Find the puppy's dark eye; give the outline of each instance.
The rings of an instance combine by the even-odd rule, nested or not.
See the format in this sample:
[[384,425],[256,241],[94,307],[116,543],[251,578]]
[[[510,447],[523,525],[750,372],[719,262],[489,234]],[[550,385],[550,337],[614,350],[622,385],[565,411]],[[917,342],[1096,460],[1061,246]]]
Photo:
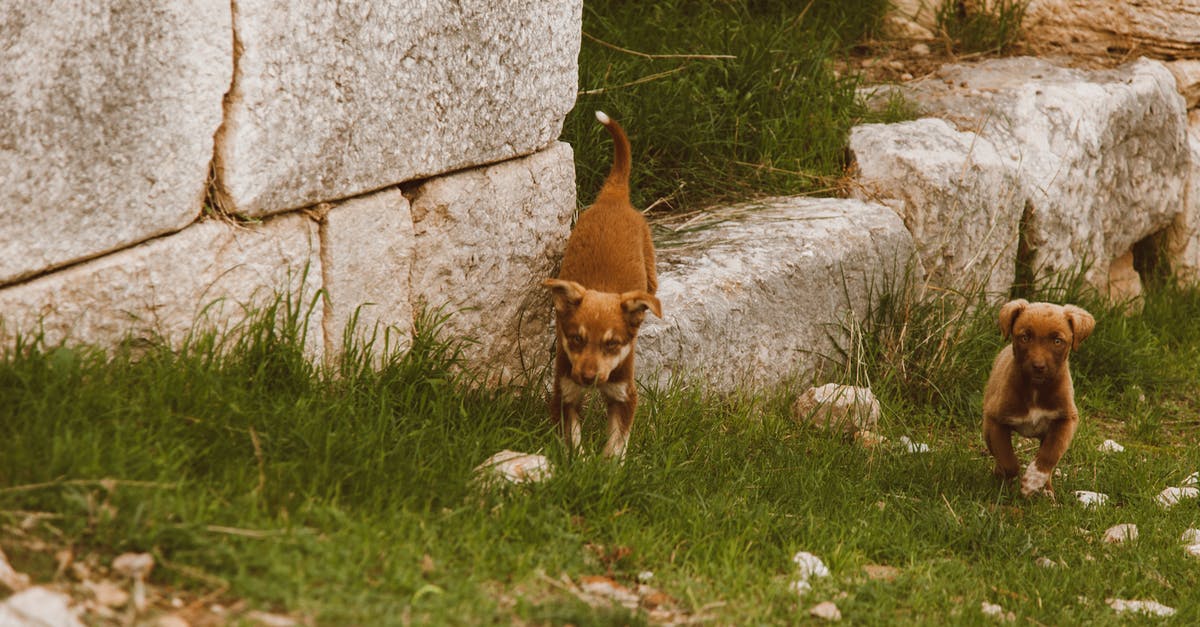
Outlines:
[[1061,338],[1054,338],[1054,344],[1057,346],[1061,346],[1063,343],[1063,339]]
[[605,343],[604,347],[607,352],[611,353],[615,353],[619,351],[621,344],[618,340],[610,340]]
[[567,338],[569,344],[573,347],[580,347],[584,345],[584,340],[582,336],[578,335],[571,335]]
[[1032,339],[1030,335],[1022,335],[1019,340],[1023,343],[1029,343]]

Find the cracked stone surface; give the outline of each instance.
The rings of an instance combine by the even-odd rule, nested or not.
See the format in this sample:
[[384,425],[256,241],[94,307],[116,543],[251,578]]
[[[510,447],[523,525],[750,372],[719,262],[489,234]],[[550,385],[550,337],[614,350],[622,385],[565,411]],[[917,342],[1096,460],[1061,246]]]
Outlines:
[[430,179],[410,193],[415,245],[411,274],[412,295],[416,304],[451,315],[441,328],[445,336],[470,338],[476,341],[464,348],[466,358],[494,381],[508,381],[546,366],[552,356],[551,300],[541,281],[556,274],[576,206],[573,152],[568,144],[556,143],[549,148],[528,157]]
[[234,26],[239,55],[225,123],[218,137],[216,167],[220,191],[228,208],[238,214],[260,216],[348,197],[402,182],[527,155],[554,142],[575,100],[582,3],[523,0],[498,4],[484,0],[443,3],[388,0],[369,3],[284,3],[234,2]]
[[672,376],[702,380],[718,389],[776,384],[791,376],[809,375],[837,351],[832,339],[845,343],[846,326],[865,319],[872,297],[901,282],[915,253],[912,237],[894,211],[881,205],[857,200],[793,197],[772,199],[710,211],[714,223],[659,240],[658,261],[659,291],[665,318],[648,317],[638,336],[637,368],[641,378],[664,385]]
[[109,0],[64,5],[32,2],[0,2],[0,286],[184,228],[200,215],[213,148],[214,134],[222,121],[222,100],[233,74],[230,4],[197,0],[166,0],[147,5]]
[[[177,233],[84,263],[0,291],[0,348],[11,347],[17,333],[28,333],[40,327],[50,347],[60,342],[112,347],[127,341],[134,344],[162,338],[176,345],[194,326],[224,329],[243,321],[246,307],[270,303],[279,289],[302,294],[301,303],[306,308],[321,286],[317,224],[302,214],[289,214],[249,227],[214,221],[201,222]],[[316,357],[322,352],[321,325],[322,307],[313,308],[305,348]]]

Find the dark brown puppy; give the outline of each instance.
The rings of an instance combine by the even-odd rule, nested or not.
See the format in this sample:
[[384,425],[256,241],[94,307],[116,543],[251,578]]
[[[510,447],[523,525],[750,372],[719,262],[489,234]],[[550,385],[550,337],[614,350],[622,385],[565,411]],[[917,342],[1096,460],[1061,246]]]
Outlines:
[[1095,325],[1094,316],[1074,305],[1061,306],[1048,303],[1032,303],[1020,298],[1003,305],[998,316],[1003,337],[1013,339],[996,357],[985,391],[983,407],[983,433],[988,449],[997,461],[994,472],[999,478],[1010,479],[1019,474],[1019,465],[1012,446],[1012,432],[1040,440],[1041,444],[1034,460],[1029,464],[1021,481],[1021,494],[1027,496],[1042,489],[1053,496],[1051,477],[1055,467],[1068,447],[1077,427],[1078,418],[1069,366],[1069,356],[1092,331]]
[[648,309],[661,318],[661,302],[654,296],[657,286],[655,253],[648,224],[629,202],[630,144],[621,126],[602,112],[595,113],[615,141],[613,166],[595,202],[581,214],[569,238],[558,278],[542,282],[552,291],[556,315],[556,359],[550,415],[573,450],[580,445],[580,411],[586,387],[595,386],[605,397],[609,422],[609,437],[603,454],[621,459],[625,452],[638,398],[634,377],[634,354],[637,332]]

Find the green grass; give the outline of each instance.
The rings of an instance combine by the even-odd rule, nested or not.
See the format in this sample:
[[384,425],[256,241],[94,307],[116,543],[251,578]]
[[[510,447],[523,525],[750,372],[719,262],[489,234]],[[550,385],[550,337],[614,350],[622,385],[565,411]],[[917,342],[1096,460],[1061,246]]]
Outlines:
[[983,0],[978,2],[963,0],[946,0],[937,8],[936,23],[939,31],[950,43],[955,52],[991,54],[1009,51],[1020,38],[1021,26],[1029,0]]
[[806,193],[833,187],[842,173],[845,139],[852,124],[869,114],[855,98],[856,76],[836,76],[831,60],[878,28],[887,0],[789,2],[780,0],[724,0],[717,2],[670,0],[663,2],[586,2],[584,8],[584,38],[580,55],[580,94],[575,108],[566,120],[562,138],[575,148],[580,204],[590,204],[611,163],[611,143],[592,115],[601,109],[622,122],[632,141],[634,167],[632,181],[634,206],[661,211],[693,209],[715,203],[761,195]]
[[[914,339],[944,326],[949,315],[966,327],[950,346],[956,357],[904,380],[894,365],[933,354],[911,342],[880,348],[861,364],[886,409],[880,432],[894,440],[904,434],[933,447],[928,454],[909,454],[896,447],[868,448],[792,422],[787,410],[796,388],[717,398],[692,385],[645,391],[629,457],[623,467],[592,457],[569,462],[547,423],[541,394],[535,389],[482,390],[472,385],[453,343],[436,338],[436,319],[425,318],[414,349],[372,368],[370,351],[361,350],[335,372],[310,365],[299,343],[303,307],[285,302],[229,336],[199,335],[180,351],[154,346],[135,355],[43,346],[31,340],[0,364],[0,544],[16,567],[46,582],[55,577],[54,551],[67,546],[104,564],[122,551],[151,551],[160,560],[152,581],[190,599],[216,592],[216,600],[311,617],[317,624],[645,623],[646,614],[588,606],[564,589],[561,576],[608,575],[631,586],[641,570],[684,611],[702,611],[719,624],[793,624],[820,600],[835,599],[845,617],[866,624],[986,623],[978,608],[984,600],[1043,624],[1119,622],[1103,602],[1107,597],[1152,598],[1178,609],[1177,624],[1200,621],[1200,568],[1177,544],[1180,532],[1200,523],[1196,503],[1162,511],[1152,497],[1200,467],[1200,404],[1193,397],[1200,360],[1200,334],[1192,322],[1200,308],[1200,291],[1161,286],[1148,297],[1143,313],[1127,318],[1082,293],[1065,294],[1097,315],[1097,330],[1073,359],[1083,423],[1056,482],[1060,501],[1024,500],[993,482],[978,434],[979,397],[990,358],[1001,344],[991,309],[879,306],[874,336],[903,316]],[[503,448],[546,452],[556,464],[554,477],[543,484],[488,491],[472,483],[472,468]],[[796,572],[790,556],[803,549],[821,556],[834,572],[803,599],[788,590]],[[1138,523],[1142,537],[1131,546],[1109,547],[1099,540],[1108,525]],[[1088,512],[1070,500],[1077,489],[1099,490],[1113,498],[1109,507]],[[900,569],[894,581],[870,580],[862,568],[873,563]],[[591,417],[584,439],[595,451],[602,441],[600,416]],[[1122,455],[1102,455],[1094,447],[1109,436],[1129,447]],[[1064,565],[1051,571],[1034,564],[1043,556]]]

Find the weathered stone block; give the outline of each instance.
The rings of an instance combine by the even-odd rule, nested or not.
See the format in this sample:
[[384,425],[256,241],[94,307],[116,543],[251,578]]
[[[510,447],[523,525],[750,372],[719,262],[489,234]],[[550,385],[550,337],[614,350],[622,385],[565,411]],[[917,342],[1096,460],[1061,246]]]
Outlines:
[[844,431],[851,434],[863,431],[869,431],[877,427],[881,414],[880,404],[870,389],[833,383],[812,387],[798,397],[792,406],[792,417],[799,422],[812,424],[835,431]]
[[478,0],[450,3],[389,0],[369,3],[234,3],[234,26],[239,49],[233,88],[228,97],[226,122],[218,136],[217,165],[219,188],[228,210],[247,215],[263,215],[356,195],[397,183],[532,153],[554,142],[575,99],[582,1],[540,2],[529,0],[501,3]]
[[386,351],[405,349],[410,345],[413,320],[410,275],[414,246],[413,226],[409,202],[397,187],[340,203],[325,213],[321,223],[321,265],[326,298],[323,319],[326,357],[334,358],[342,354],[347,326],[352,320],[356,320],[355,337],[360,343],[370,342],[377,360]]
[[0,2],[0,285],[122,248],[185,227],[200,215],[213,148],[213,136],[222,120],[222,99],[233,75],[230,4],[197,0],[170,0],[149,5],[106,0],[84,3]]
[[637,367],[642,379],[664,384],[673,376],[702,380],[718,389],[776,384],[792,376],[808,376],[837,352],[831,338],[844,341],[846,328],[865,319],[873,299],[888,291],[898,292],[915,253],[912,237],[896,214],[888,207],[856,199],[774,198],[711,212],[712,224],[660,239],[658,259],[659,289],[665,319],[648,317],[638,335]]
[[1012,164],[998,154],[990,142],[973,133],[957,131],[942,119],[928,118],[904,123],[862,125],[852,129],[849,144],[855,160],[855,185],[852,192],[858,198],[877,201],[895,210],[912,234],[929,281],[942,287],[973,293],[979,287],[1000,299],[1007,296],[1014,279],[1019,225],[1025,201]]
[[573,152],[568,144],[557,143],[546,150],[521,159],[431,179],[410,194],[416,244],[412,268],[411,283],[415,301],[452,315],[441,329],[447,336],[472,338],[478,342],[465,348],[472,365],[492,373],[492,378],[505,381],[547,364],[551,355],[551,301],[540,281],[555,275],[566,242],[575,205]]
[[1126,0],[1031,0],[1027,6],[1022,28],[1027,38],[1036,44],[1063,49],[1070,52],[1101,55],[1126,51],[1172,58],[1200,58],[1200,3],[1195,0],[1149,0],[1134,2]]
[[1190,162],[1187,145],[1183,101],[1170,74],[1159,62],[1140,60],[1113,70],[1084,71],[1059,67],[1034,58],[995,59],[972,66],[948,65],[926,79],[905,86],[905,92],[931,114],[943,118],[988,140],[1002,157],[1012,162],[1022,195],[1032,208],[1025,226],[1035,267],[1044,272],[1067,271],[1088,263],[1087,280],[1102,290],[1106,287],[1110,263],[1130,250],[1133,244],[1168,227],[1183,206]]
[[1190,175],[1186,191],[1183,211],[1177,214],[1167,234],[1168,259],[1173,273],[1185,282],[1200,284],[1200,113],[1193,111],[1189,118],[1189,130],[1188,137],[1190,157]]
[[[204,221],[170,236],[160,238],[23,283],[0,290],[0,351],[11,347],[16,333],[29,333],[41,329],[48,343],[88,344],[111,348],[126,340],[164,339],[175,345],[194,327],[226,329],[244,320],[246,308],[270,303],[278,291],[291,290],[293,300],[306,309],[317,296],[321,274],[316,223],[298,213],[273,219],[253,227],[235,226],[219,221]],[[322,307],[313,306],[305,346],[313,356],[322,353],[321,327]]]

